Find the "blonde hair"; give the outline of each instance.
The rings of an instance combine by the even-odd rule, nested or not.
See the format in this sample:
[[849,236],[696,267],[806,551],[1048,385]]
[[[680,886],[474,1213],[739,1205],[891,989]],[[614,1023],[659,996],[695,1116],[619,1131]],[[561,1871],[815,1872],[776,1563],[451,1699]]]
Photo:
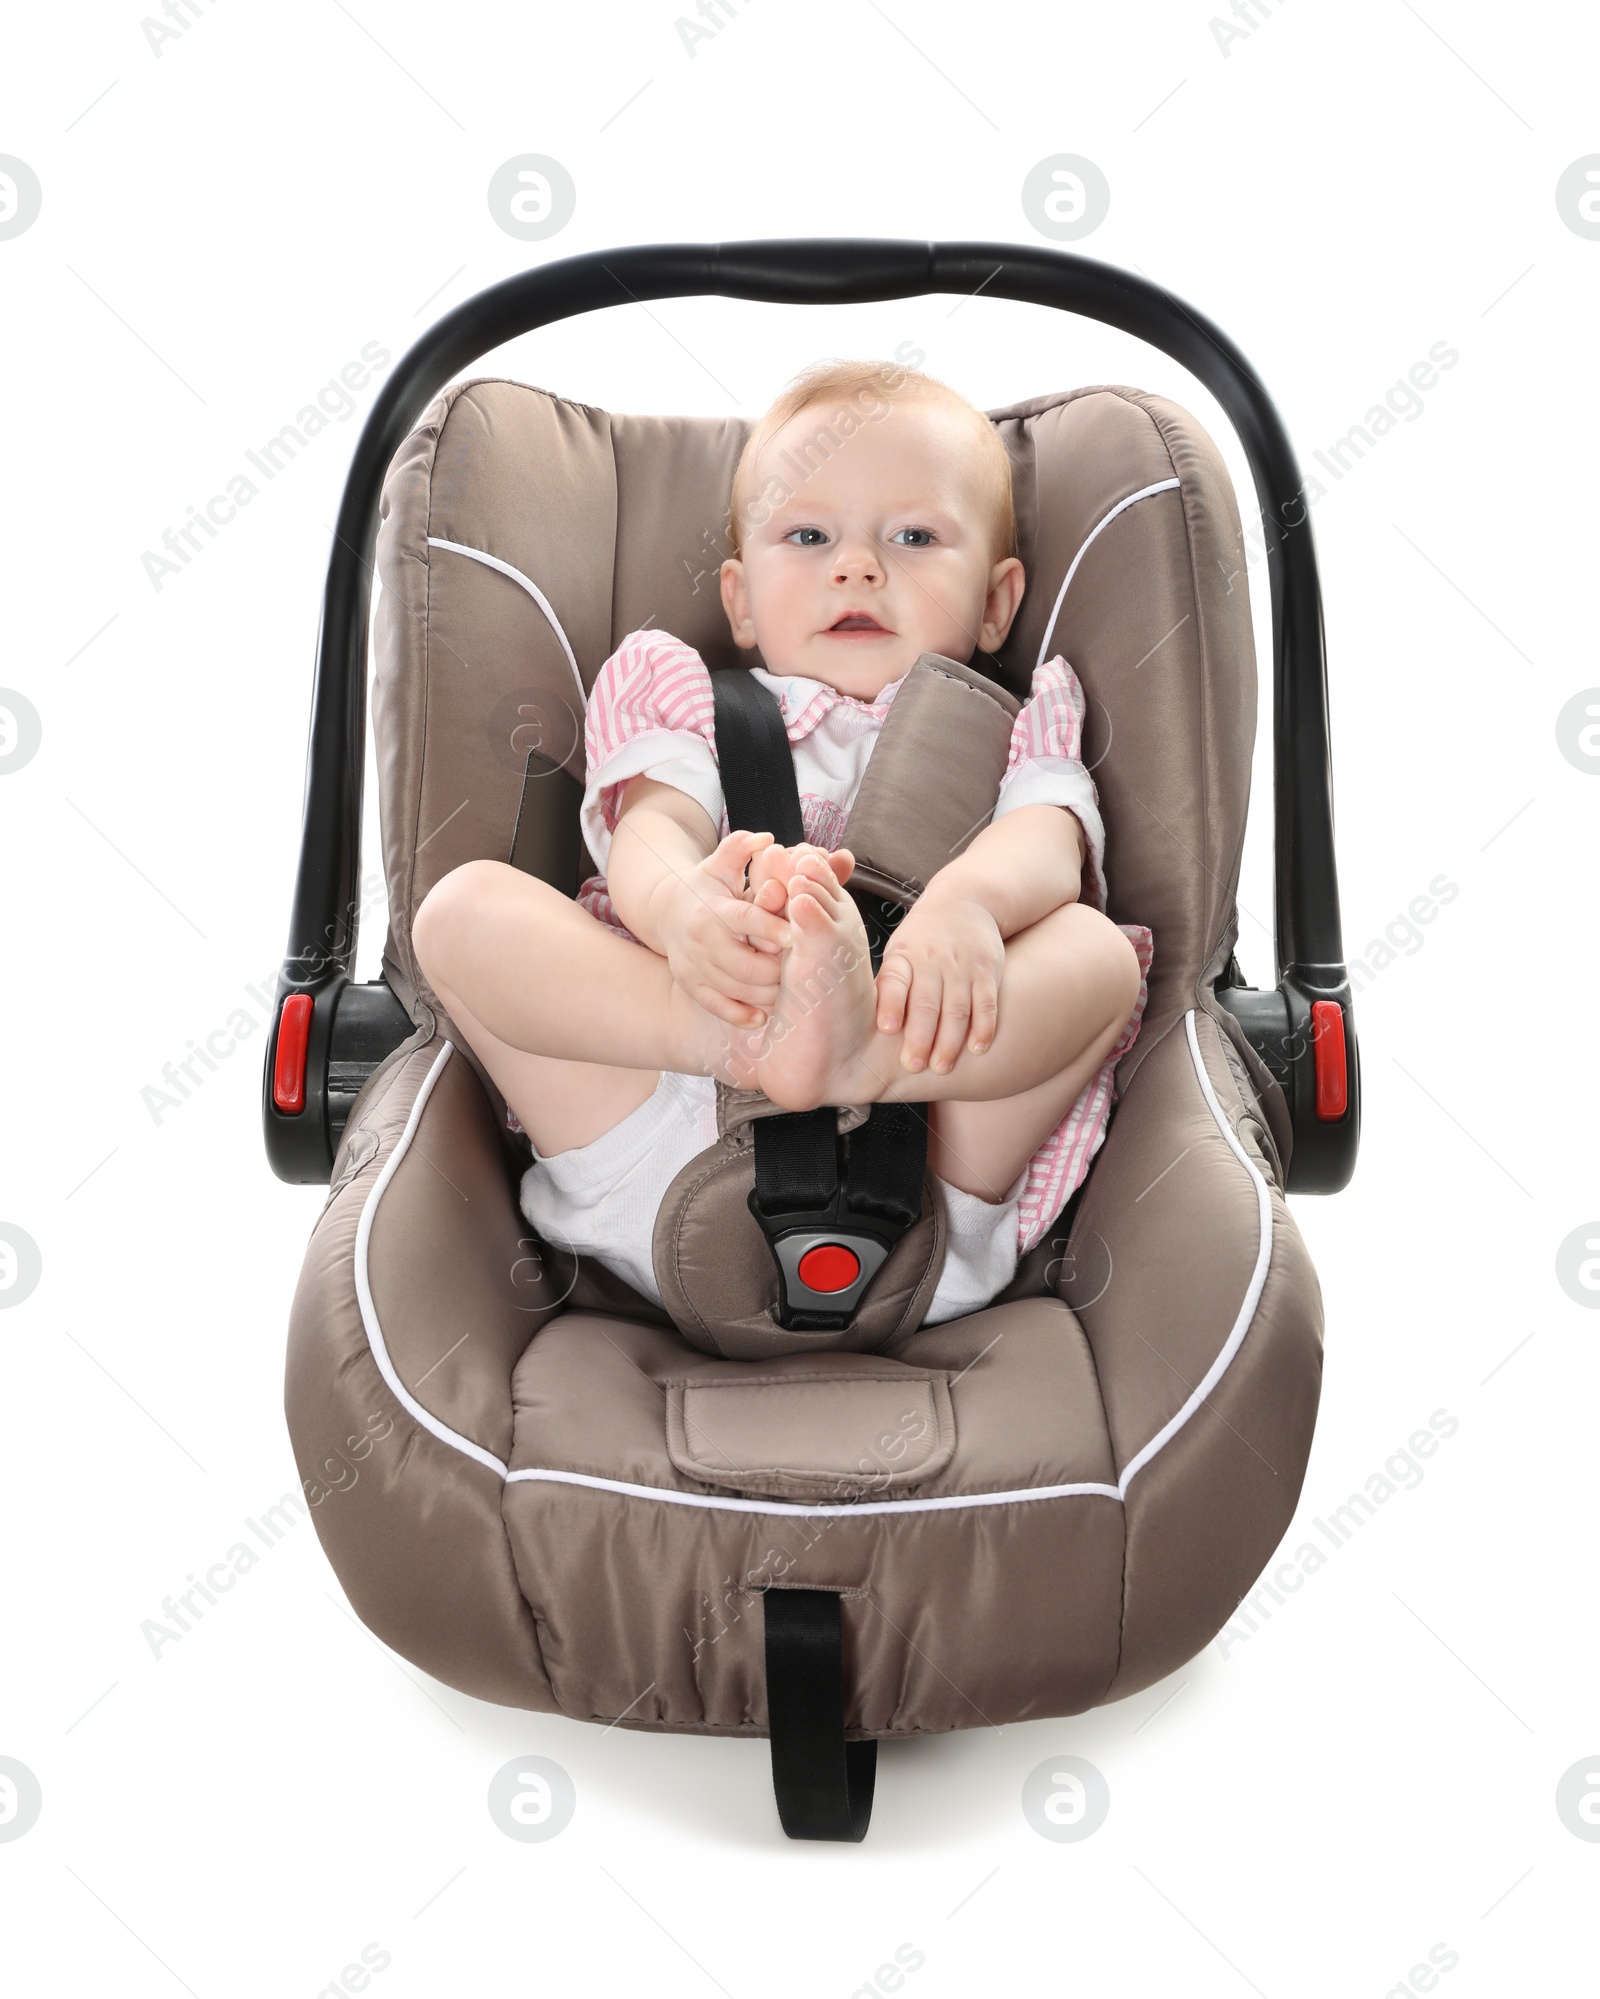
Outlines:
[[[853,406],[864,420],[879,421],[897,400],[939,403],[969,419],[988,488],[992,560],[1018,555],[1010,456],[989,418],[956,390],[934,377],[897,363],[831,358],[817,361],[795,375],[752,429],[734,471],[726,532],[733,557],[742,556],[745,525],[758,525],[792,493],[786,486],[776,498],[768,498],[772,483],[753,496],[749,490],[756,461],[766,444],[795,416],[810,407],[826,403]],[[823,426],[797,450],[807,462],[817,449],[826,459],[858,426],[839,432]]]

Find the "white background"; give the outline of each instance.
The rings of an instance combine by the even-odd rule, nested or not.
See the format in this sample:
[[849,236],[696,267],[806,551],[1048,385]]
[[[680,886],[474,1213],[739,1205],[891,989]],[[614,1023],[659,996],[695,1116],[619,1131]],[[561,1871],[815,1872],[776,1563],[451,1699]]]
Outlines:
[[[1556,715],[1599,678],[1591,622],[1597,243],[1562,224],[1554,189],[1569,163],[1598,149],[1593,21],[1482,5],[1262,6],[1224,54],[1203,3],[1043,11],[883,0],[735,4],[691,56],[668,4],[528,9],[318,0],[289,11],[204,1],[156,55],[132,5],[19,10],[8,27],[0,140],[43,184],[39,221],[0,247],[6,394],[3,668],[44,719],[40,753],[0,783],[7,953],[1,1218],[40,1244],[43,1281],[0,1321],[4,1610],[0,1749],[38,1776],[44,1812],[0,1857],[8,1990],[313,1999],[374,1944],[373,1993],[854,1995],[906,1944],[914,1999],[981,1991],[1318,1996],[1592,1990],[1599,1851],[1558,1819],[1557,1780],[1600,1746],[1594,1667],[1596,1320],[1557,1285],[1557,1246],[1596,1215],[1594,779],[1559,754]],[[274,1180],[259,1138],[260,1033],[157,1121],[140,1093],[272,980],[285,942],[301,809],[313,642],[335,503],[372,390],[158,592],[140,561],[372,340],[395,356],[469,293],[538,262],[633,242],[848,235],[1041,243],[1019,200],[1028,170],[1054,152],[1087,154],[1110,180],[1109,218],[1073,250],[1149,275],[1226,328],[1264,380],[1307,467],[1441,340],[1461,359],[1314,509],[1327,627],[1345,946],[1355,957],[1443,873],[1460,891],[1358,997],[1366,1119],[1356,1178],[1340,1196],[1291,1198],[1322,1283],[1328,1325],[1323,1408],[1286,1559],[1437,1410],[1458,1429],[1299,1590],[1144,1694],[1081,1717],[886,1746],[872,1831],[861,1848],[784,1841],[761,1743],[653,1736],[486,1706],[430,1681],[364,1633],[303,1518],[203,1621],[155,1657],[140,1627],[298,1480],[280,1405],[287,1309],[322,1192]],[[804,361],[915,345],[979,407],[1103,380],[1173,395],[1217,438],[1252,519],[1244,455],[1199,383],[1142,343],[1038,307],[934,297],[838,311],[689,298],[572,319],[475,363],[616,410],[755,415]],[[558,1760],[577,1788],[573,1823],[545,1845],[507,1840],[484,1807],[492,1773],[530,1751]],[[1106,1825],[1078,1845],[1040,1839],[1018,1805],[1026,1774],[1063,1752],[1091,1759],[1111,1787]],[[527,151],[555,155],[577,183],[575,218],[549,242],[516,242],[485,202],[495,168]],[[1270,718],[1264,704],[1238,949],[1248,980],[1271,985]],[[1250,581],[1268,700],[1266,565]]]

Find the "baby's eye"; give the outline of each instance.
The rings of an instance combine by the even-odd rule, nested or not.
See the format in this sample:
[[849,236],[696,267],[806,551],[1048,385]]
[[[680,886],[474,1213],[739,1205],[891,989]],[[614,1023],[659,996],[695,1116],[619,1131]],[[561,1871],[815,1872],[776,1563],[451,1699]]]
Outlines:
[[[827,538],[825,532],[819,528],[808,526],[792,530],[783,538],[791,540],[797,535],[805,536],[810,535],[818,536],[824,542]],[[803,546],[817,546],[819,542],[805,542]]]
[[927,538],[920,542],[914,542],[906,545],[921,547],[930,546],[935,537],[932,531],[922,527],[909,527],[898,531],[889,538],[894,541],[901,534],[922,536]]

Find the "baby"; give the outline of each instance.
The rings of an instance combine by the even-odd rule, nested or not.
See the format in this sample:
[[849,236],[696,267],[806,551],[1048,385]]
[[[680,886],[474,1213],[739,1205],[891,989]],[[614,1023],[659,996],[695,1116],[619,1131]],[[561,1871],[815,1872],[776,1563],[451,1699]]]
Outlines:
[[1104,1135],[1113,1064],[1137,1036],[1152,949],[1149,929],[1114,924],[1104,912],[1104,837],[1093,783],[1077,754],[1085,701],[1061,657],[1039,666],[1012,733],[1009,762],[992,822],[936,874],[891,934],[875,979],[840,837],[880,725],[905,675],[924,651],[965,663],[1001,647],[1023,598],[1007,452],[987,417],[933,377],[874,364],[821,363],[799,375],[752,432],[734,476],[720,593],[735,643],[764,662],[748,669],[779,698],[796,767],[806,843],[785,849],[768,834],[726,830],[708,670],[696,651],[661,630],[633,631],[601,668],[587,706],[583,832],[598,869],[574,900],[508,864],[478,859],[442,878],[417,910],[413,943],[424,974],[527,1133],[535,1156],[522,1185],[522,1209],[544,1240],[594,1258],[657,1302],[650,1237],[662,1194],[689,1158],[716,1140],[715,1081],[760,1090],[786,1110],[907,1100],[929,1102],[929,1159],[950,1224],[946,1260],[924,1324],[974,1311],[1008,1283],[1019,1257],[1052,1223]]

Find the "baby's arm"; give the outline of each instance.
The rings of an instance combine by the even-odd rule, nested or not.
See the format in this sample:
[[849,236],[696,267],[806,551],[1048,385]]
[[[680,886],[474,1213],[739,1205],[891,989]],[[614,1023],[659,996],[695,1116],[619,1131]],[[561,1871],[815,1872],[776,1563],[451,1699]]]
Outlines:
[[982,830],[963,853],[938,871],[892,934],[878,978],[877,1027],[886,1034],[904,1031],[901,1059],[907,1069],[949,1072],[964,1045],[981,1054],[995,1037],[1005,940],[1079,897],[1085,845],[1081,826],[1073,811],[1056,804],[1020,805]]
[[751,857],[772,843],[771,833],[733,832],[719,844],[708,813],[678,788],[640,775],[629,780],[623,793],[607,863],[607,885],[615,909],[633,935],[667,961],[675,980],[703,1008],[733,1026],[759,1025],[778,997],[780,950],[787,941],[788,926],[771,908],[771,897],[761,907],[744,896],[745,868]]
[[923,899],[937,887],[946,897],[953,892],[970,895],[991,912],[1004,940],[1061,906],[1080,898],[1085,843],[1080,823],[1073,811],[1054,804],[1021,807],[994,820],[977,834],[965,851],[934,874]]

